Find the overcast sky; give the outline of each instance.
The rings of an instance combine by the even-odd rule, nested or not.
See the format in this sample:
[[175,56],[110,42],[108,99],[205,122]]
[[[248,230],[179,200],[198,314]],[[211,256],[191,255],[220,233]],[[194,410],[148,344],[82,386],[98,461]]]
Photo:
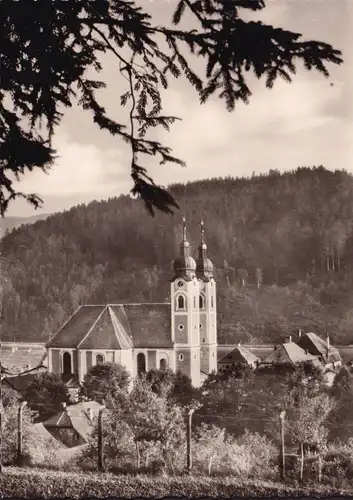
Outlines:
[[[253,94],[249,106],[239,103],[235,111],[230,113],[225,110],[224,103],[215,99],[204,105],[199,104],[198,97],[187,81],[172,82],[164,100],[166,111],[182,118],[182,122],[175,124],[170,134],[160,133],[158,137],[172,146],[176,155],[187,162],[186,169],[176,165],[161,166],[150,163],[150,171],[155,181],[163,185],[219,176],[245,176],[274,169],[282,171],[295,169],[299,166],[323,165],[329,169],[343,168],[353,173],[351,137],[353,132],[353,58],[351,54],[353,38],[348,29],[353,25],[353,1],[346,0],[268,0],[266,9],[256,15],[257,19],[302,33],[304,38],[324,41],[343,51],[344,64],[339,67],[331,66],[331,76],[327,79],[316,73],[300,70],[291,85],[279,80],[272,90],[267,90],[262,82],[254,81],[251,88]],[[37,192],[44,200],[44,206],[36,212],[20,200],[11,205],[8,214],[22,216],[60,211],[79,203],[103,199],[129,192],[132,186],[129,169],[129,151],[124,143],[97,128],[88,114],[74,108],[66,112],[64,119],[54,138],[54,145],[60,157],[48,176],[39,172],[28,173],[18,187],[25,192]],[[109,85],[102,95],[102,102],[115,118],[120,116],[119,98],[121,85],[114,59],[108,57],[104,77]],[[178,0],[139,0],[160,24],[169,17]]]

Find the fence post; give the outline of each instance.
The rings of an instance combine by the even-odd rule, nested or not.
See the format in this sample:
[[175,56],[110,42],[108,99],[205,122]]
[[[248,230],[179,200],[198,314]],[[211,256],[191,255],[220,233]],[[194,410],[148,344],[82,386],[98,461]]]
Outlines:
[[98,417],[98,467],[99,471],[104,471],[104,463],[103,442],[103,413],[105,409],[105,407],[101,407],[99,410]]
[[17,463],[19,466],[22,464],[23,438],[23,418],[22,420],[23,413],[23,409],[26,405],[27,404],[25,401],[20,404],[18,411],[18,431],[17,452]]
[[279,416],[280,420],[281,430],[281,442],[280,463],[280,467],[281,479],[284,480],[285,478],[285,453],[284,432],[284,423],[286,412],[282,411]]
[[194,409],[190,409],[188,413],[187,426],[187,470],[190,471],[192,467],[192,448],[191,444],[192,438],[192,414],[194,413]]

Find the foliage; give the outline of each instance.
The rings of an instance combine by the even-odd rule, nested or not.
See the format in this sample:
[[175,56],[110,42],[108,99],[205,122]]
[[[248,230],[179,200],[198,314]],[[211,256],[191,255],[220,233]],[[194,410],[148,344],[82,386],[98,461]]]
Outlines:
[[336,406],[329,418],[329,436],[330,440],[335,440],[339,439],[345,441],[349,438],[353,438],[352,414],[353,406],[353,377],[351,371],[346,368],[348,367],[342,367],[340,371],[336,376],[330,392],[336,402]]
[[[342,171],[330,172],[322,168],[302,169],[284,174],[255,176],[250,179],[217,179],[172,186],[171,191],[180,202],[180,206],[188,221],[188,237],[194,252],[199,242],[199,213],[207,220],[206,235],[209,255],[214,264],[217,281],[218,343],[235,343],[254,344],[283,342],[284,337],[300,328],[304,331],[312,331],[324,337],[329,333],[333,344],[350,344],[353,324],[353,232],[353,177]],[[168,298],[171,261],[175,258],[181,236],[177,221],[158,213],[154,222],[135,201],[124,197],[79,206],[61,214],[55,214],[42,221],[16,229],[1,240],[0,245],[4,269],[10,280],[4,292],[2,339],[12,341],[14,336],[19,340],[46,341],[81,304],[94,303],[163,302]],[[340,269],[327,271],[324,243],[326,233],[334,222],[334,218],[341,221],[347,237],[340,259]],[[232,269],[246,268],[249,272],[247,285],[239,288],[237,275]],[[256,284],[256,270],[260,265],[263,272],[263,281],[259,290]],[[284,237],[276,240],[277,228],[287,228]],[[146,280],[146,271],[151,275],[152,280]]]
[[23,399],[27,402],[30,408],[34,411],[38,413],[40,420],[44,420],[61,410],[62,403],[68,404],[70,400],[70,397],[66,386],[59,376],[48,372],[44,372],[35,376],[28,386],[23,395]]
[[[251,93],[248,80],[250,70],[258,78],[263,77],[270,89],[279,76],[289,83],[298,63],[302,62],[307,70],[314,69],[328,77],[327,63],[342,63],[341,53],[323,42],[303,41],[300,34],[258,22],[248,21],[240,16],[245,10],[256,11],[266,8],[263,0],[248,1],[234,0],[229,2],[180,0],[171,16],[174,27],[156,25],[147,11],[128,0],[105,0],[100,5],[90,2],[46,2],[45,7],[29,1],[19,12],[16,2],[1,2],[0,16],[3,21],[0,52],[2,73],[0,92],[0,162],[2,174],[0,180],[0,213],[4,213],[10,201],[17,196],[25,197],[36,206],[41,202],[37,195],[17,192],[12,179],[38,167],[47,171],[56,159],[51,146],[52,137],[63,116],[65,109],[77,102],[80,108],[90,113],[94,121],[101,129],[121,138],[130,145],[132,153],[130,168],[134,186],[132,192],[143,199],[151,213],[156,207],[168,212],[176,203],[171,195],[152,181],[140,159],[141,155],[159,156],[161,165],[168,162],[181,163],[166,146],[155,140],[145,138],[149,128],[161,126],[168,130],[177,117],[163,115],[162,89],[167,89],[170,78],[185,77],[196,90],[202,103],[216,93],[225,101],[228,110],[233,110],[238,99],[248,103]],[[102,56],[105,52],[112,56],[120,73],[126,81],[120,96],[121,107],[129,105],[127,125],[115,121],[100,103],[99,92],[107,85],[94,77],[103,68]],[[204,62],[205,77],[199,78],[192,66],[195,55]],[[187,17],[189,26],[182,27]]]
[[[59,446],[54,439],[42,434],[35,432],[33,422],[35,418],[36,414],[26,406],[22,410],[22,449],[21,464],[45,463],[47,464],[51,463]],[[4,464],[12,464],[17,462],[18,426],[18,419],[19,403],[6,407],[3,414],[2,433],[2,459]]]
[[130,381],[130,377],[126,368],[119,364],[115,363],[107,363],[103,364],[98,364],[90,368],[90,369],[85,376],[80,389],[80,396],[85,399],[95,401],[101,404],[111,405],[120,395],[121,391],[126,392],[128,389]]
[[[153,462],[159,461],[170,471],[183,466],[185,461],[183,456],[185,427],[181,410],[178,406],[169,404],[166,394],[157,395],[144,379],[136,378],[131,393],[125,393],[120,402],[116,401],[105,415],[104,434],[104,453],[107,459],[107,468],[117,467],[121,468],[132,462],[137,470],[143,465],[147,467]],[[87,460],[92,463],[92,459],[97,456],[97,429],[93,434],[89,452],[84,451],[83,460]]]
[[4,408],[10,407],[15,405],[19,402],[20,398],[19,393],[16,391],[6,383],[2,382],[1,387],[1,398],[2,404]]
[[334,402],[327,394],[320,394],[315,396],[301,395],[299,399],[291,407],[287,408],[286,421],[286,427],[288,435],[292,442],[302,445],[306,444],[309,448],[312,447],[320,452],[326,447],[328,430],[325,426],[327,422],[327,418],[334,408]]
[[195,454],[195,461],[200,463],[201,467],[205,470],[205,468],[210,476],[212,468],[220,465],[226,453],[225,440],[225,430],[212,425],[203,424],[197,429],[192,448]]
[[225,463],[230,470],[237,475],[243,477],[256,477],[264,479],[271,477],[276,477],[277,469],[273,464],[278,456],[278,449],[266,437],[256,433],[252,433],[246,431],[239,439],[229,438],[226,444],[226,452]]
[[[145,498],[154,497],[182,497],[186,498],[205,497],[215,498],[254,497],[293,497],[338,496],[337,488],[316,486],[308,487],[300,487],[266,481],[252,480],[248,478],[194,476],[190,475],[179,477],[170,476],[154,477],[149,477],[145,475],[123,475],[117,476],[110,474],[86,473],[73,473],[27,469],[9,468],[0,477],[0,489],[4,497],[15,498],[78,498],[91,497],[100,498],[115,497],[132,498],[141,497]],[[342,495],[351,493],[351,487],[347,490],[340,488],[339,491]]]
[[151,369],[146,374],[146,381],[150,386],[153,392],[160,396],[166,396],[171,403],[183,406],[190,406],[195,398],[197,397],[197,390],[192,385],[190,377],[180,371],[174,372],[169,369],[165,370]]

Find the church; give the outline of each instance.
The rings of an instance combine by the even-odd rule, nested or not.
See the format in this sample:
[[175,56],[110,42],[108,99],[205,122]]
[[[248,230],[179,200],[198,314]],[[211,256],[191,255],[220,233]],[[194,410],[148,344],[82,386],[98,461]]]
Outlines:
[[213,273],[213,265],[207,255],[207,247],[204,236],[204,226],[202,222],[197,261],[192,257],[190,245],[187,240],[186,223],[183,218],[183,235],[180,247],[180,255],[174,260],[174,273],[170,281],[170,302],[162,303],[146,303],[82,305],[78,309],[47,343],[48,371],[60,375],[69,383],[76,384],[82,382],[85,375],[92,366],[108,362],[116,362],[126,367],[132,377],[151,369],[170,369],[174,371],[181,371],[190,377],[193,385],[198,388],[206,376],[217,369],[217,333],[216,284]]

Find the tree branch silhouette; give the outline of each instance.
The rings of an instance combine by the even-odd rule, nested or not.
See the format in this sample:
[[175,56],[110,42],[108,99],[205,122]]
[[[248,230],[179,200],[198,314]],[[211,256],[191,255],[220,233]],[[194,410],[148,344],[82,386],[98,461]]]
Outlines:
[[[31,0],[19,4],[8,0],[0,2],[0,16],[3,21],[0,36],[0,214],[5,214],[10,201],[21,195],[36,207],[42,202],[37,195],[19,192],[14,182],[37,168],[49,172],[57,157],[52,147],[53,134],[61,121],[65,110],[76,101],[82,109],[90,111],[93,120],[99,127],[129,144],[132,152],[131,173],[133,184],[132,193],[143,200],[152,215],[156,209],[171,213],[178,205],[166,189],[154,183],[141,159],[145,155],[160,159],[160,165],[171,163],[185,165],[180,159],[173,155],[171,148],[158,141],[147,138],[149,130],[161,126],[168,131],[178,117],[163,115],[162,89],[168,89],[170,78],[185,77],[196,90],[201,103],[205,103],[215,93],[224,101],[227,109],[232,112],[239,100],[248,103],[251,93],[248,78],[249,71],[266,80],[266,84],[270,89],[279,77],[291,82],[298,63],[302,62],[307,70],[316,70],[328,77],[327,64],[342,64],[341,52],[322,42],[301,40],[303,35],[269,25],[240,19],[243,10],[257,11],[265,8],[264,0],[180,0],[171,15],[175,28],[153,24],[152,17],[132,0],[103,0],[99,2],[35,2]],[[110,51],[117,58],[121,74],[128,75],[128,88],[120,97],[121,107],[130,102],[129,129],[109,116],[109,112],[98,101],[97,92],[106,87],[105,81],[87,77],[88,71],[100,72],[102,68],[101,56]],[[202,79],[197,75],[185,51],[202,59],[205,65],[205,75]],[[187,9],[193,16],[195,26],[192,30],[181,27]],[[130,60],[121,54],[129,50],[132,55]]]

